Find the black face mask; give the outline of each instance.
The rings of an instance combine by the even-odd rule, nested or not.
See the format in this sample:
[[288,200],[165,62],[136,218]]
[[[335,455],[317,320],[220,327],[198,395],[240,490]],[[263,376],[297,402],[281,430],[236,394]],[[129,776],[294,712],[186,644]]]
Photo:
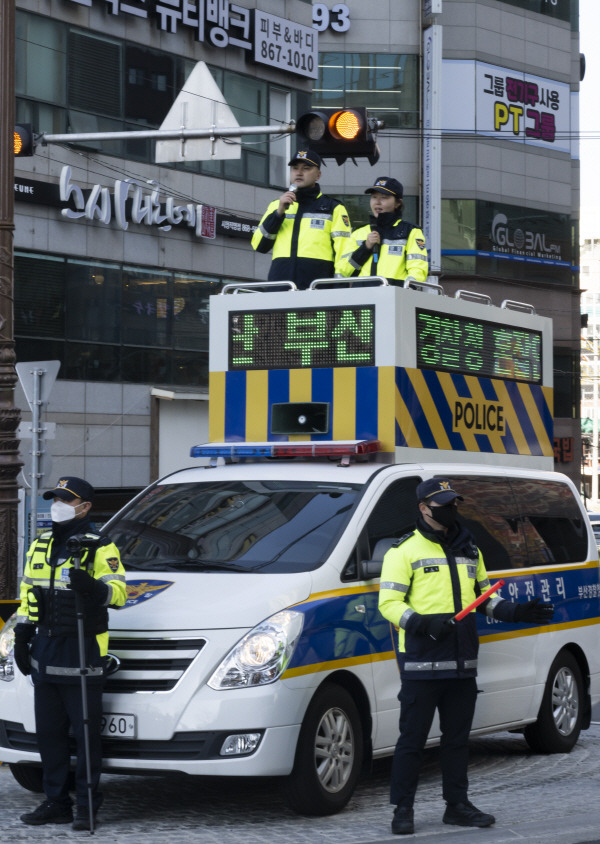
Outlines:
[[433,508],[430,507],[431,518],[446,528],[450,528],[455,524],[458,515],[457,508],[454,502],[450,502],[449,504]]

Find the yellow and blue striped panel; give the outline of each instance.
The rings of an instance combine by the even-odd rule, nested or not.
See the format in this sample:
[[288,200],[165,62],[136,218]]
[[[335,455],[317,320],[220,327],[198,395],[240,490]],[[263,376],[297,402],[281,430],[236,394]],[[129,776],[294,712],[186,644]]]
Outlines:
[[[552,389],[536,385],[442,372],[391,367],[355,367],[290,370],[215,372],[210,373],[209,434],[210,442],[228,442],[378,439],[384,452],[394,452],[394,447],[429,448],[454,451],[553,456]],[[331,431],[325,435],[270,435],[271,405],[288,402],[326,402],[332,406]]]
[[537,385],[427,370],[396,368],[397,433],[396,442],[398,446],[441,449],[460,451],[546,456],[553,456],[552,388]]
[[[211,372],[209,384],[209,437],[211,442],[338,440],[361,439],[379,439],[384,451],[393,452],[395,440],[395,402],[394,367],[345,367],[292,370]],[[331,405],[331,429],[328,435],[305,435],[283,436],[270,434],[269,427],[272,404],[288,402],[325,402]]]

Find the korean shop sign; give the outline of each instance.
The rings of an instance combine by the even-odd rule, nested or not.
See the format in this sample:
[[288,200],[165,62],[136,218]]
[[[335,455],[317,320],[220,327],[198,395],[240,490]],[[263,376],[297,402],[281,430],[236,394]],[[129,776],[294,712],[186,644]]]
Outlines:
[[570,87],[566,84],[477,61],[443,61],[442,125],[447,132],[471,132],[534,145],[567,153],[571,153],[570,128]]
[[318,70],[318,32],[311,26],[306,26],[284,18],[257,10],[251,10],[229,0],[69,0],[81,6],[105,8],[110,14],[124,18],[137,18],[155,22],[161,32],[174,35],[183,32],[192,32],[197,41],[211,47],[243,49],[250,60],[282,71],[309,78],[316,78]]

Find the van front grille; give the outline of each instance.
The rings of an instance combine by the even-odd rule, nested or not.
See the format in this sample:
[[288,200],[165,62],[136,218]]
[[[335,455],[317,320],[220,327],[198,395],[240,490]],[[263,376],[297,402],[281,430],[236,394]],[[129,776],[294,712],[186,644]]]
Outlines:
[[106,680],[105,691],[111,693],[165,692],[173,689],[205,645],[207,640],[200,638],[130,638],[120,634],[110,637],[108,653],[118,660],[119,664],[118,670],[108,675]]

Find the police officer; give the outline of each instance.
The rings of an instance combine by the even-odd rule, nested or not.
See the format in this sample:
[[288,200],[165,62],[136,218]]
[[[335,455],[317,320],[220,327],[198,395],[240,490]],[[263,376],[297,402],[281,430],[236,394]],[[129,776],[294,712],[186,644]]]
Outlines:
[[[495,822],[494,816],[481,811],[468,801],[468,740],[475,708],[478,640],[474,611],[457,623],[452,618],[490,586],[481,553],[475,545],[472,536],[457,520],[458,502],[463,500],[446,479],[434,478],[420,483],[416,490],[420,514],[415,531],[406,535],[384,557],[380,586],[379,610],[398,630],[401,682],[400,699],[400,734],[395,751],[391,779],[391,802],[396,806],[392,823],[393,834],[412,834],[414,830],[413,807],[423,749],[437,708],[439,712],[441,733],[440,752],[444,798],[447,803],[443,823],[469,827],[487,827]],[[538,598],[525,603],[513,603],[493,595],[478,608],[492,618],[507,622],[545,623],[552,619],[554,611],[552,604],[540,604]]]
[[[21,603],[17,613],[14,654],[18,669],[33,680],[37,740],[42,761],[45,801],[34,811],[21,815],[21,821],[31,825],[73,823],[74,830],[90,829],[80,658],[79,654],[76,603],[80,603],[83,614],[91,777],[92,809],[95,816],[103,800],[98,788],[101,766],[101,726],[103,673],[108,645],[108,606],[123,606],[126,599],[125,573],[116,546],[107,539],[91,531],[89,514],[94,495],[93,487],[83,479],[64,475],[43,497],[51,500],[52,530],[42,534],[30,547],[20,590]],[[74,821],[68,783],[70,765],[69,724],[75,737],[77,754],[76,773],[76,813]],[[75,569],[66,544],[76,536],[81,540],[81,568]]]
[[392,177],[380,177],[365,192],[371,195],[370,200],[371,213],[369,224],[353,232],[349,250],[345,254],[341,273],[346,276],[365,276],[378,275],[386,277],[392,284],[398,284],[409,276],[417,281],[426,281],[428,273],[428,261],[423,231],[413,224],[402,219],[403,198],[403,185]]
[[277,199],[270,203],[252,239],[252,246],[257,252],[266,253],[273,249],[273,257],[268,277],[270,281],[292,280],[299,289],[306,289],[315,278],[330,278],[340,274],[342,255],[347,251],[351,233],[350,221],[345,207],[337,200],[322,194],[318,181],[321,176],[321,157],[309,148],[298,151],[289,163],[291,187]]

